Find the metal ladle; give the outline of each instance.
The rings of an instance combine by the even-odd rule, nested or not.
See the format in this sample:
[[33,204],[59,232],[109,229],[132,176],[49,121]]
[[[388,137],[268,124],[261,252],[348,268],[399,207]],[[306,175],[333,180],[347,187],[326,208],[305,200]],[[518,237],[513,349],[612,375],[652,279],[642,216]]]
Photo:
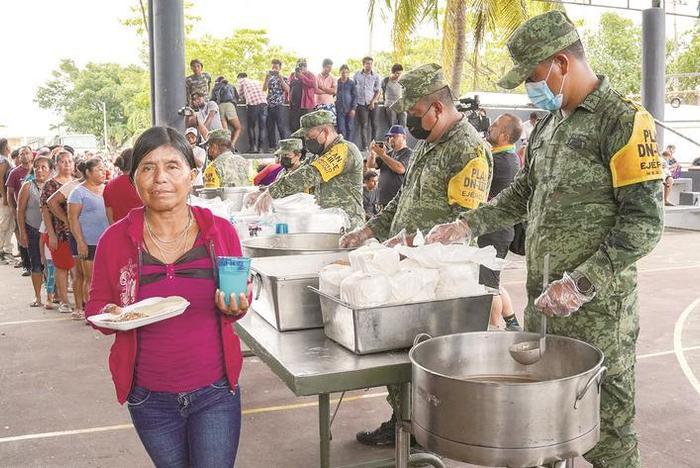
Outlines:
[[[519,363],[523,365],[530,365],[540,361],[546,350],[547,316],[543,313],[541,317],[541,327],[539,340],[523,341],[510,346],[509,351],[512,358]],[[546,254],[544,258],[543,273],[543,293],[548,286],[549,272],[549,268],[550,254]]]

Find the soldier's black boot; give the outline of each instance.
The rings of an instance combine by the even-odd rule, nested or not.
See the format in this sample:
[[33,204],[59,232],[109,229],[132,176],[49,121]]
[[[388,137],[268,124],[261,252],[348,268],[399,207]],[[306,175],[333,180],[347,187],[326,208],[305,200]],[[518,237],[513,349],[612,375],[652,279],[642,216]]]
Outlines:
[[374,446],[395,446],[395,435],[396,419],[393,413],[391,419],[381,424],[380,427],[372,431],[363,431],[356,434],[357,441],[365,445]]

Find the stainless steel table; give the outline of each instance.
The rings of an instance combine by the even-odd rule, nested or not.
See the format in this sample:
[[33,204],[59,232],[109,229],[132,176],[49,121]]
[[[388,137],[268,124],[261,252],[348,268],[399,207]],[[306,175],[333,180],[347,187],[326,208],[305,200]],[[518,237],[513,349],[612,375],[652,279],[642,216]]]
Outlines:
[[296,396],[318,395],[319,405],[320,467],[330,468],[330,393],[339,392],[396,384],[401,384],[402,394],[401,423],[397,431],[396,460],[382,461],[364,465],[373,467],[388,466],[407,467],[414,458],[438,466],[443,466],[437,458],[424,454],[409,457],[410,423],[410,392],[411,366],[407,351],[389,352],[361,356],[351,353],[326,337],[322,329],[279,332],[252,310],[236,324],[236,330],[240,337],[273,372],[280,377]]

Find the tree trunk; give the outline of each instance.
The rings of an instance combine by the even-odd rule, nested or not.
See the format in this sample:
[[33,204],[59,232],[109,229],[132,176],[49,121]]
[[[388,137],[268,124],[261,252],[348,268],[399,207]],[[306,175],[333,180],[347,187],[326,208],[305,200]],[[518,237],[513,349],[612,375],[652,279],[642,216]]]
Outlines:
[[455,22],[454,26],[455,32],[455,39],[453,61],[450,80],[452,92],[456,97],[461,97],[461,86],[466,55],[466,0],[458,0],[454,16]]

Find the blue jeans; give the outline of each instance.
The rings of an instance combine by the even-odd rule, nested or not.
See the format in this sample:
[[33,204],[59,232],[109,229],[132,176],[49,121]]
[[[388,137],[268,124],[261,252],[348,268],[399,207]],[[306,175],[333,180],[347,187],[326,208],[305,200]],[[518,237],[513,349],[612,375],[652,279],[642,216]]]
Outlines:
[[289,133],[287,130],[287,126],[282,114],[283,105],[278,105],[276,106],[268,106],[268,110],[266,122],[267,126],[267,133],[269,148],[277,148],[278,142],[277,133],[279,133],[280,140],[288,138]]
[[226,379],[222,378],[210,385],[190,392],[178,393],[152,392],[145,388],[136,386],[127,398],[127,404],[132,420],[140,439],[156,467],[171,468],[230,468],[234,465],[240,436],[241,418],[240,392],[238,388],[232,390]]
[[343,135],[346,141],[353,141],[353,136],[354,118],[349,115],[350,110],[340,109],[337,116],[337,128],[339,133]]

